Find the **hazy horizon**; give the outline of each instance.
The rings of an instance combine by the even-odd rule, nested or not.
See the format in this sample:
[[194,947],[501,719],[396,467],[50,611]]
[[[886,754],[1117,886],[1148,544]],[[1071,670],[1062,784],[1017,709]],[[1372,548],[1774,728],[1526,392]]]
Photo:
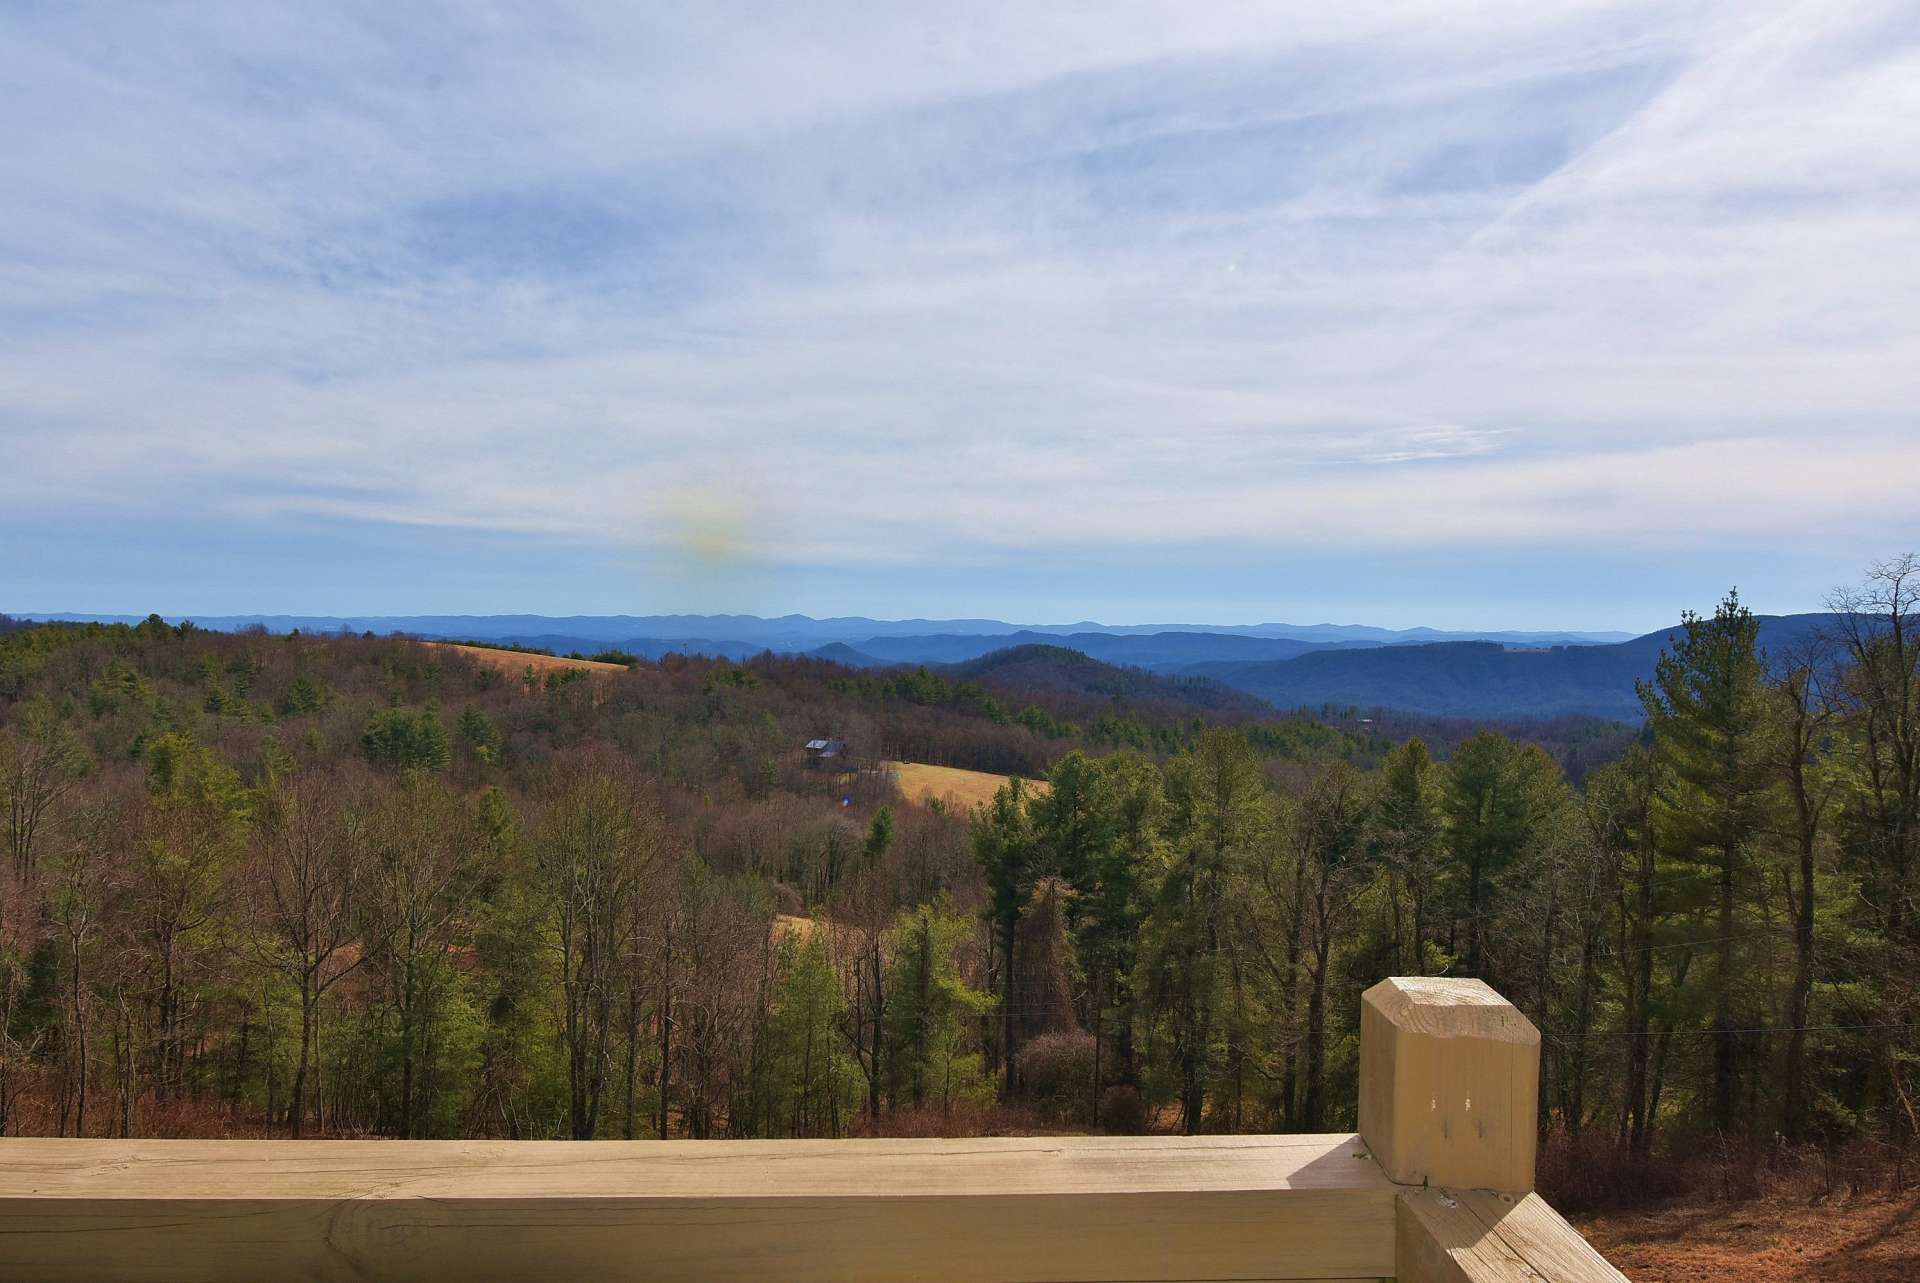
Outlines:
[[[0,616],[31,620],[138,620],[154,613],[170,622],[283,621],[400,621],[430,619],[508,620],[521,618],[553,622],[675,619],[720,621],[734,619],[774,623],[790,618],[825,625],[840,621],[864,621],[880,625],[994,624],[1017,630],[1056,630],[1083,626],[1092,630],[1293,628],[1298,629],[1370,629],[1393,632],[1428,630],[1445,633],[1559,633],[1630,638],[1676,626],[1680,616],[1646,627],[1564,624],[1524,625],[1499,622],[1453,626],[1426,623],[1386,624],[1363,618],[1278,617],[1201,619],[1010,618],[976,611],[945,615],[892,615],[863,612],[630,610],[597,612],[471,611],[320,612],[310,611],[44,610],[0,607]],[[1753,609],[1761,617],[1821,613],[1827,608],[1822,604],[1802,610]],[[1697,609],[1709,614],[1711,603]],[[716,632],[713,640],[727,640]]]

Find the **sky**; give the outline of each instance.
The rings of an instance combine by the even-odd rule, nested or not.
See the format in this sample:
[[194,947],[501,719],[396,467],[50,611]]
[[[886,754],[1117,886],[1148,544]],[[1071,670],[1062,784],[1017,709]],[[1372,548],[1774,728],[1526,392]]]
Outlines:
[[1870,562],[1920,544],[1920,3],[1354,2],[790,3],[71,3],[0,1],[0,611],[373,614],[751,612],[1143,622],[1362,622],[1390,626],[1654,629],[1736,587],[1761,612],[1808,610]]

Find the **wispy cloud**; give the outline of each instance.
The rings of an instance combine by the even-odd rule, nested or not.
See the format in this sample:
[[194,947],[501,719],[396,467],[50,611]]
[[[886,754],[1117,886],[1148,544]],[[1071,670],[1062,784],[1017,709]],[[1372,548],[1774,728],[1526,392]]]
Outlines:
[[[996,578],[1024,557],[1089,569],[1132,561],[1137,606],[1064,596],[1056,613],[1163,615],[1210,566],[1309,557],[1364,577],[1396,551],[1531,546],[1543,576],[1565,558],[1688,558],[1723,575],[1756,546],[1787,545],[1819,576],[1916,540],[1920,347],[1913,209],[1920,194],[1920,8],[1911,3],[1234,5],[860,6],[850,0],[793,5],[305,6],[15,6],[0,17],[0,171],[0,538],[23,543],[73,513],[133,544],[161,524],[213,543],[283,543],[288,559],[322,557],[343,525],[395,532],[392,563],[369,568],[369,597],[427,607],[516,608],[519,599],[441,601],[407,564],[404,530],[447,531],[671,560],[690,511],[725,495],[739,556],[840,577],[835,600],[725,603],[894,613],[892,566],[939,582],[899,610],[993,610]],[[502,591],[612,605],[577,558],[559,557]],[[51,569],[15,588],[45,606],[73,600]],[[1665,613],[1619,575],[1604,610]],[[230,606],[303,605],[290,582]]]

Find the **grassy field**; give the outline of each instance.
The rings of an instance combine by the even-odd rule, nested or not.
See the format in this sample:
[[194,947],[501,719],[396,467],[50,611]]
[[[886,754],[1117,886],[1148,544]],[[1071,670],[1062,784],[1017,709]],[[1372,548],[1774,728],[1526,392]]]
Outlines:
[[814,918],[782,913],[776,913],[770,930],[775,942],[788,936],[793,936],[804,942],[811,939],[821,924]]
[[[949,767],[903,762],[891,762],[886,765],[894,774],[901,792],[911,800],[922,802],[937,799],[965,810],[990,802],[996,791],[1008,782],[1009,776]],[[1044,781],[1029,781],[1030,790],[1044,792],[1048,787]]]
[[530,665],[537,674],[560,669],[580,669],[598,672],[621,673],[628,671],[625,665],[620,664],[442,642],[427,642],[423,644],[464,654],[487,666],[512,674],[522,674]]

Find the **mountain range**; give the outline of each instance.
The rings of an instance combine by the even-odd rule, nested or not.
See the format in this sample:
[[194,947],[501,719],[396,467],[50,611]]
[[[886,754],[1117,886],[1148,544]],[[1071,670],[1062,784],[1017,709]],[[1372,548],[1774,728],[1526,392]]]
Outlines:
[[[309,631],[397,632],[432,638],[469,638],[532,644],[523,638],[541,636],[603,645],[643,641],[696,641],[719,646],[750,646],[754,650],[801,651],[840,641],[861,650],[868,639],[967,636],[1006,638],[1026,631],[1051,638],[1089,633],[1117,636],[1191,633],[1345,644],[1359,642],[1386,644],[1455,640],[1484,640],[1520,645],[1583,644],[1622,641],[1632,636],[1625,632],[1537,631],[1449,631],[1420,627],[1396,630],[1360,625],[1266,623],[1245,625],[1173,624],[1105,625],[1089,621],[1067,624],[1017,624],[993,619],[881,620],[862,617],[815,618],[796,614],[770,618],[747,615],[681,615],[642,616],[440,615],[395,616],[191,615],[195,624],[224,632],[259,626],[274,632]],[[16,611],[15,617],[70,622],[137,622],[145,616]],[[172,623],[184,616],[162,614]]]
[[[670,652],[708,654],[737,660],[766,651],[809,654],[856,668],[895,665],[966,666],[1012,650],[1022,657],[1011,669],[1042,685],[1067,651],[1103,664],[1218,684],[1282,709],[1331,705],[1393,709],[1439,717],[1514,719],[1585,715],[1636,721],[1641,715],[1634,682],[1651,676],[1658,655],[1679,626],[1636,637],[1625,633],[1395,630],[1359,625],[1103,625],[1092,623],[1022,626],[989,619],[897,620],[726,615],[584,616],[493,615],[489,616],[198,616],[194,622],[208,628],[404,633],[425,638],[506,642],[566,653],[620,649],[652,660]],[[1761,645],[1777,649],[1832,623],[1828,614],[1759,617]],[[54,614],[25,617],[57,620],[136,621],[138,617]]]
[[[1258,696],[1279,707],[1317,707],[1328,704],[1389,708],[1435,716],[1495,719],[1535,719],[1577,714],[1634,722],[1643,717],[1635,683],[1652,677],[1659,654],[1680,631],[1679,625],[1624,642],[1606,645],[1511,648],[1487,642],[1456,642],[1310,653],[1285,661],[1200,662],[1178,668],[1181,675],[1206,677]],[[1759,645],[1775,653],[1833,625],[1834,615],[1759,616]]]

